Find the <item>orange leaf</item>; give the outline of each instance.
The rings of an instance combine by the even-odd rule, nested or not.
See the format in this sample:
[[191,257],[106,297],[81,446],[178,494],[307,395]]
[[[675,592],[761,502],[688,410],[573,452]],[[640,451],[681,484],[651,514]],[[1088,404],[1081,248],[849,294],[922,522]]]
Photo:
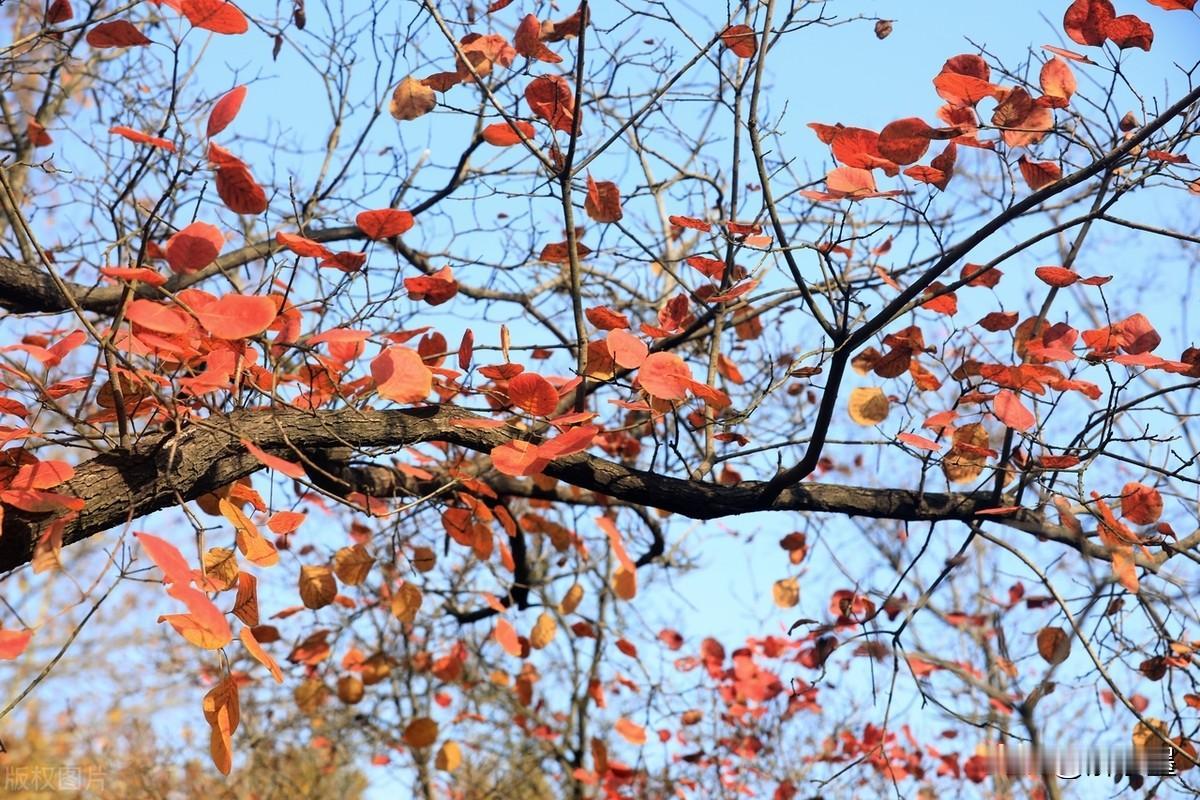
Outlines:
[[895,163],[902,165],[914,163],[922,157],[929,147],[930,140],[934,134],[934,130],[920,118],[912,117],[894,121],[885,126],[878,136],[878,148],[881,155]]
[[454,278],[451,267],[447,266],[432,275],[425,275],[404,279],[404,285],[409,294],[410,299],[418,302],[423,300],[431,306],[436,306],[446,302],[453,298],[458,293],[458,285]]
[[278,307],[275,299],[263,296],[229,293],[195,313],[202,327],[213,336],[230,341],[255,336],[266,330],[276,319]]
[[1123,488],[1121,494],[1121,507],[1123,517],[1134,524],[1145,525],[1153,524],[1161,517],[1163,510],[1163,501],[1160,493],[1155,488],[1136,482],[1128,482]]
[[484,141],[494,146],[505,147],[520,144],[522,140],[515,129],[519,129],[524,135],[526,139],[532,139],[535,134],[535,130],[532,124],[522,121],[516,121],[511,125],[506,122],[491,124],[483,128],[480,135]]
[[1115,18],[1106,23],[1104,27],[1104,35],[1121,49],[1136,47],[1149,52],[1153,41],[1153,30],[1151,26],[1135,15],[1127,14]]
[[267,467],[295,479],[303,479],[306,475],[304,468],[299,464],[267,453],[248,440],[242,439],[242,443],[249,453]]
[[0,630],[0,660],[12,660],[20,656],[26,649],[33,634],[33,630]]
[[619,190],[615,183],[609,181],[595,182],[589,173],[587,180],[589,185],[585,202],[585,211],[593,220],[603,223],[613,223],[619,221],[623,216]]
[[255,637],[251,628],[244,625],[239,632],[239,638],[252,656],[262,664],[268,668],[276,682],[281,684],[284,680],[279,665],[272,656],[264,650]]
[[720,36],[722,43],[732,52],[740,58],[750,58],[755,54],[757,47],[755,30],[746,25],[734,25],[726,29]]
[[404,346],[392,346],[381,352],[371,363],[371,373],[380,396],[398,403],[409,404],[420,402],[426,398],[432,389],[432,372],[425,364],[418,352]]
[[645,362],[649,354],[648,345],[635,335],[624,329],[613,329],[608,331],[606,343],[609,352],[617,364],[626,369],[637,369]]
[[255,180],[247,167],[243,165],[217,168],[215,180],[218,195],[229,210],[239,214],[255,215],[264,212],[268,205],[265,191]]
[[490,456],[494,467],[503,474],[515,477],[524,477],[539,474],[549,463],[550,459],[537,445],[521,440],[515,440],[491,449]]
[[682,400],[686,395],[686,390],[692,382],[691,371],[679,356],[673,353],[657,352],[646,357],[638,372],[638,381],[646,392],[653,397],[664,400]]
[[160,538],[144,532],[137,532],[133,535],[138,539],[146,553],[162,571],[164,575],[164,583],[174,582],[186,585],[192,580],[192,570],[179,550],[168,542]]
[[508,386],[508,395],[513,404],[531,414],[538,416],[545,416],[553,413],[557,407],[559,398],[558,393],[550,382],[538,374],[529,372],[523,372],[510,380]]
[[507,653],[518,658],[522,657],[523,648],[516,632],[512,625],[505,618],[498,618],[495,630],[493,634],[496,640]]
[[234,35],[245,33],[248,29],[248,21],[242,12],[231,3],[220,0],[183,0],[181,6],[182,12],[193,26],[221,34]]
[[247,88],[244,84],[233,89],[224,95],[214,104],[207,121],[206,136],[210,138],[221,132],[231,123],[238,113],[247,93]]
[[109,132],[120,136],[136,143],[149,145],[163,149],[169,152],[176,152],[175,144],[166,139],[152,136],[143,132],[124,126],[114,126],[109,129]]
[[189,329],[188,319],[180,312],[151,300],[138,299],[133,301],[127,306],[125,315],[127,320],[145,329],[170,335],[184,333]]
[[993,401],[993,411],[998,419],[1007,426],[1019,431],[1026,431],[1035,425],[1035,416],[1021,402],[1016,394],[1006,389],[999,392]]
[[178,273],[187,273],[196,271],[212,262],[218,255],[224,243],[220,230],[211,224],[200,222],[193,222],[173,235],[167,242],[166,253],[168,262],[172,270]]
[[1025,180],[1031,189],[1036,191],[1061,179],[1062,175],[1061,168],[1053,162],[1047,161],[1031,161],[1023,154],[1018,161],[1019,168]]
[[644,745],[647,739],[645,729],[641,726],[623,717],[614,724],[614,730],[629,743],[638,746]]
[[355,223],[370,239],[377,240],[386,239],[401,235],[413,227],[414,219],[411,213],[407,211],[392,209],[379,209],[359,213],[356,218]]
[[320,243],[302,236],[278,231],[276,235],[276,242],[283,247],[296,254],[303,257],[329,258],[333,255],[330,250]]
[[1073,41],[1081,45],[1098,46],[1102,45],[1106,38],[1106,26],[1116,17],[1112,3],[1108,0],[1074,0],[1065,13],[1063,21],[1064,30]]

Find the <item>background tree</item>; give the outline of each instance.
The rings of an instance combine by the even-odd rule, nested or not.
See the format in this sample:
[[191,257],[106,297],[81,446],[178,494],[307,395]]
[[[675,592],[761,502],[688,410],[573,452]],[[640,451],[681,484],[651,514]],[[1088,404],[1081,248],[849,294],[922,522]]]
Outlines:
[[[326,781],[320,793],[360,791],[359,769],[425,797],[807,796],[851,784],[906,797],[967,781],[1001,797],[1071,792],[1054,774],[1004,776],[984,756],[987,743],[1176,743],[1179,767],[1191,766],[1200,695],[1194,683],[1197,447],[1193,419],[1200,367],[1188,308],[1197,230],[1195,35],[1200,26],[1189,0],[1075,0],[1027,26],[1061,42],[1004,53],[973,42],[937,56],[916,106],[879,118],[881,98],[846,93],[840,119],[810,119],[791,102],[798,82],[813,91],[869,57],[846,51],[833,65],[802,61],[817,41],[880,47],[905,25],[845,3],[742,3],[696,11],[659,3],[371,2],[254,8],[220,0],[158,0],[143,4],[26,0],[5,4],[0,191],[3,420],[0,655],[15,664],[5,718],[58,681],[74,648],[108,646],[129,628],[155,645],[127,647],[143,686],[185,687],[214,763],[234,792],[290,795],[275,777]],[[732,561],[764,555],[774,572],[751,587],[779,607],[772,618],[740,619],[711,598]],[[708,614],[688,621],[677,582],[698,575]],[[1147,784],[1155,791],[1191,791],[1187,772]]]

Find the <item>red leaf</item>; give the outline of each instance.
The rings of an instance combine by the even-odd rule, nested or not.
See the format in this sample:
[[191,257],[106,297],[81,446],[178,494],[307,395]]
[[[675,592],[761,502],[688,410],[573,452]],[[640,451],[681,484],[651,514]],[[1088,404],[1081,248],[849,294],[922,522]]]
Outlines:
[[1048,285],[1053,287],[1060,288],[1068,286],[1079,280],[1080,276],[1072,270],[1058,266],[1043,266],[1035,269],[1035,276]]
[[447,266],[432,275],[426,276],[420,276],[404,279],[404,284],[411,300],[419,302],[424,301],[431,306],[437,306],[450,300],[457,294],[458,285],[454,278],[451,267]]
[[0,630],[0,660],[13,660],[20,656],[26,649],[33,634],[32,630],[15,631],[11,630]]
[[380,210],[365,211],[358,214],[355,221],[357,227],[372,240],[380,240],[399,236],[411,229],[415,223],[411,212],[393,209],[378,209]]
[[640,367],[648,357],[649,352],[647,344],[629,331],[624,329],[613,329],[608,332],[606,342],[608,350],[617,364],[626,369],[635,369]]
[[138,539],[146,553],[155,564],[164,573],[164,583],[179,583],[185,585],[192,581],[192,571],[186,560],[181,553],[175,546],[160,538],[144,532],[137,532],[133,535]]
[[688,228],[707,233],[711,232],[711,224],[705,221],[696,218],[685,216],[671,215],[668,219],[670,224],[684,228]]
[[514,32],[513,45],[517,53],[538,61],[549,63],[560,63],[563,59],[548,48],[542,41],[542,24],[534,14],[527,14]]
[[392,346],[381,352],[370,364],[371,373],[376,385],[377,392],[382,397],[404,405],[423,401],[432,389],[432,373],[417,351],[401,346]]
[[258,335],[267,329],[277,317],[278,307],[276,300],[265,296],[229,293],[202,309],[196,311],[196,316],[202,327],[214,337],[229,340],[236,340]]
[[163,149],[169,152],[176,152],[175,144],[166,139],[152,136],[143,132],[124,126],[115,126],[109,129],[109,132],[120,136],[136,143],[149,145]]
[[178,273],[188,273],[197,271],[216,259],[224,243],[224,239],[217,227],[204,222],[193,222],[173,235],[167,242],[166,253],[168,262],[172,270]]
[[597,306],[585,310],[586,318],[597,328],[603,330],[626,329],[630,327],[630,321],[626,316],[606,306]]
[[595,221],[603,223],[613,223],[619,221],[623,215],[619,190],[615,183],[609,181],[595,182],[589,173],[587,180],[589,184],[584,206],[586,213]]
[[90,29],[85,38],[86,42],[93,47],[99,48],[141,46],[150,45],[151,41],[129,22],[125,20],[115,20],[107,22],[100,23]]
[[242,443],[249,453],[267,467],[294,479],[303,479],[306,475],[304,468],[300,464],[269,454],[246,439],[241,439]]
[[551,460],[564,456],[582,452],[588,449],[599,432],[599,427],[592,425],[585,425],[572,428],[560,435],[538,446],[538,455]]
[[1061,179],[1062,175],[1061,168],[1053,162],[1047,161],[1031,161],[1023,153],[1018,162],[1019,168],[1025,180],[1031,189],[1036,191]]
[[181,7],[182,12],[193,26],[221,34],[234,35],[245,33],[248,29],[248,21],[242,12],[231,3],[220,0],[182,0]]
[[503,474],[515,477],[526,477],[539,474],[549,463],[550,459],[537,445],[521,440],[515,440],[491,449],[490,455],[494,467]]
[[145,329],[170,335],[184,333],[189,329],[188,320],[181,312],[147,299],[138,299],[132,301],[126,308],[125,316],[127,320]]
[[756,35],[754,30],[746,25],[734,25],[725,30],[720,37],[723,45],[740,58],[751,58],[757,50]]
[[1191,10],[1195,7],[1197,0],[1146,0],[1153,5],[1168,10]]
[[566,79],[558,75],[542,75],[530,82],[525,91],[525,98],[532,111],[547,122],[553,129],[570,133],[574,122],[576,111],[573,93]]
[[913,433],[906,432],[898,434],[897,439],[919,449],[933,451],[937,451],[941,449],[942,445],[927,438]]
[[653,397],[663,400],[682,400],[686,395],[686,390],[692,382],[691,371],[679,356],[673,353],[659,352],[649,355],[643,363],[638,373],[638,380],[644,390]]
[[882,156],[900,165],[911,164],[919,160],[926,152],[934,132],[932,128],[919,118],[911,117],[894,121],[885,126],[878,136],[878,148]]
[[1104,28],[1105,35],[1120,49],[1125,49],[1136,47],[1148,52],[1151,48],[1154,34],[1151,26],[1135,15],[1129,14],[1117,17],[1106,24]]
[[74,15],[70,0],[53,0],[46,12],[46,22],[49,24],[55,24],[67,21],[73,18]]
[[558,393],[550,382],[538,374],[529,372],[524,372],[510,379],[508,386],[508,395],[513,404],[531,414],[541,416],[552,414],[557,407],[559,399]]
[[255,180],[247,167],[243,165],[239,166],[217,168],[215,181],[218,194],[228,209],[236,213],[256,215],[264,212],[268,204],[264,190]]
[[1075,0],[1064,14],[1063,27],[1069,38],[1081,45],[1098,46],[1102,45],[1107,37],[1106,26],[1116,17],[1112,3],[1108,0]]
[[1026,431],[1035,424],[1035,416],[1021,402],[1018,396],[1006,389],[999,392],[993,401],[993,410],[997,418],[1007,426],[1019,431]]
[[247,91],[246,85],[241,85],[222,96],[214,105],[207,120],[206,136],[210,138],[224,130],[234,119],[238,113],[245,98]]
[[535,134],[535,130],[532,124],[522,121],[515,121],[512,126],[506,122],[491,124],[485,127],[481,132],[482,139],[489,144],[496,146],[505,147],[520,144],[522,140],[517,132],[517,128],[524,134],[526,138],[532,140]]
[[898,173],[898,166],[883,156],[879,148],[879,134],[871,130],[853,127],[848,127],[836,130],[830,142],[832,154],[837,161],[845,166],[866,169],[882,169],[889,177]]
[[283,247],[299,256],[305,257],[328,258],[333,255],[324,245],[301,235],[286,233],[279,230],[276,234],[276,242]]
[[1160,493],[1152,487],[1136,482],[1128,482],[1123,488],[1121,494],[1121,507],[1123,517],[1134,524],[1145,525],[1153,524],[1161,517],[1163,510],[1163,501]]
[[876,192],[876,185],[872,173],[865,169],[849,167],[842,167],[831,170],[826,177],[827,188],[830,192],[837,193],[850,197],[871,195]]
[[132,281],[139,281],[152,286],[161,286],[167,282],[167,278],[151,268],[115,267],[102,267],[99,271],[104,275],[119,280]]

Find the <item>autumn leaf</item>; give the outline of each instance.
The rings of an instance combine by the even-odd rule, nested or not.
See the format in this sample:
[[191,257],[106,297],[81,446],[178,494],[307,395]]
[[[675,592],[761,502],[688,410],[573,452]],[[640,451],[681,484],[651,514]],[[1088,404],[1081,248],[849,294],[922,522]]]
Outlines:
[[1014,393],[1006,389],[998,393],[993,402],[993,410],[997,418],[1007,426],[1019,431],[1026,431],[1033,427],[1036,421],[1034,415],[1021,402],[1020,398]]
[[777,607],[784,608],[789,608],[794,607],[799,604],[800,598],[800,587],[797,579],[793,577],[777,580],[772,586],[772,596]]
[[1106,38],[1106,26],[1116,17],[1111,0],[1074,0],[1068,8],[1063,18],[1063,26],[1068,37],[1078,44],[1092,46],[1101,46]]
[[890,403],[884,392],[879,387],[857,387],[851,391],[848,406],[848,410],[851,420],[860,425],[867,426],[873,426],[882,423],[889,415]]
[[614,730],[624,739],[631,744],[637,746],[641,746],[645,744],[647,739],[645,729],[641,726],[623,717],[618,719],[614,726]]
[[135,532],[135,536],[147,554],[164,575],[164,583],[180,583],[185,585],[191,581],[192,571],[186,560],[177,548],[163,539],[144,532]]
[[152,43],[150,39],[145,36],[127,20],[113,20],[99,23],[88,30],[85,40],[91,47],[102,48],[144,46]]
[[0,660],[12,660],[17,658],[26,650],[33,634],[33,630],[20,630],[22,631],[0,629]]
[[414,221],[413,215],[407,211],[392,209],[379,209],[359,213],[356,217],[355,224],[369,238],[375,240],[387,239],[402,235],[413,227]]
[[535,78],[526,86],[525,97],[532,112],[547,122],[552,129],[571,134],[577,113],[573,93],[567,80],[559,75],[543,75]]
[[1038,652],[1047,663],[1054,665],[1064,662],[1069,656],[1071,647],[1070,637],[1066,631],[1058,627],[1045,627],[1040,629],[1036,637]]
[[255,336],[266,330],[276,319],[278,307],[275,300],[269,297],[253,296],[232,293],[223,296],[216,301],[196,312],[196,317],[202,327],[214,337],[229,340],[237,340]]
[[209,223],[193,222],[176,233],[167,241],[166,256],[171,269],[178,273],[190,273],[198,270],[215,260],[224,244],[224,238],[219,229]]
[[1121,508],[1123,517],[1134,524],[1143,525],[1149,525],[1158,521],[1163,511],[1163,500],[1161,494],[1154,488],[1138,482],[1128,482],[1121,490]]
[[423,401],[429,394],[432,389],[433,375],[418,352],[404,346],[392,346],[381,352],[370,364],[371,374],[380,397],[402,404],[413,404]]
[[540,375],[526,371],[512,378],[508,384],[508,395],[513,404],[532,415],[541,416],[552,414],[558,406],[559,396],[552,384]]
[[589,217],[598,222],[605,223],[613,223],[622,219],[623,214],[619,190],[615,183],[608,181],[596,182],[589,174],[587,180],[588,189],[585,201],[585,210]]
[[399,121],[411,121],[433,110],[437,103],[434,90],[424,83],[410,75],[405,77],[394,89],[389,105],[389,111],[392,117]]
[[740,58],[751,58],[757,51],[756,35],[753,29],[746,25],[741,24],[731,26],[721,33],[720,37],[723,45]]
[[691,371],[677,354],[666,352],[655,352],[646,358],[639,369],[637,378],[643,389],[653,397],[663,400],[681,400],[685,398],[687,389],[693,381]]
[[247,87],[242,85],[235,88],[224,95],[214,104],[209,116],[206,127],[206,136],[210,138],[221,132],[233,121],[240,109],[247,93]]
[[110,133],[121,136],[121,137],[138,144],[145,144],[162,149],[168,152],[175,152],[176,148],[173,142],[166,139],[158,137],[124,126],[114,126],[109,129]]
[[228,35],[236,35],[244,33],[248,30],[249,24],[245,16],[234,4],[220,0],[182,0],[182,12],[193,26],[216,33]]
[[526,139],[532,140],[535,134],[535,130],[532,124],[522,121],[514,121],[511,125],[507,122],[496,123],[485,126],[481,132],[482,139],[489,144],[500,147],[506,147],[520,144],[522,140],[517,131],[523,134]]
[[411,747],[416,749],[428,747],[436,741],[438,736],[438,724],[428,717],[421,717],[412,721],[405,727],[402,737],[405,743]]
[[461,765],[462,761],[461,749],[458,744],[453,741],[447,741],[442,744],[437,753],[435,759],[435,768],[440,771],[451,772],[455,771]]
[[1018,165],[1023,177],[1031,189],[1036,191],[1061,179],[1062,175],[1061,168],[1053,162],[1047,161],[1032,161],[1023,154],[1018,161]]

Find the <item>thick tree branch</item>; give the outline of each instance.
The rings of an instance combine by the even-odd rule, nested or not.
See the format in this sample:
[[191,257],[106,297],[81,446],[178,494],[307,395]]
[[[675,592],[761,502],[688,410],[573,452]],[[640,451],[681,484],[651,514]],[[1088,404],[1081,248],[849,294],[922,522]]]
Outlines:
[[[63,545],[68,545],[151,513],[205,494],[264,468],[242,445],[243,439],[285,456],[296,450],[317,455],[331,448],[392,449],[429,441],[441,441],[484,453],[510,439],[503,431],[462,425],[476,416],[451,406],[433,406],[420,409],[304,411],[288,407],[248,411],[196,421],[179,432],[145,438],[126,455],[103,454],[81,465],[72,479],[55,490],[84,500],[84,509],[64,526]],[[727,486],[655,474],[583,454],[558,459],[545,472],[571,485],[632,504],[661,509],[693,519],[712,519],[759,511],[818,512],[908,521],[971,520],[995,504],[992,493],[922,493],[901,489],[806,484],[789,487],[766,505],[761,501],[763,483],[749,482]],[[0,571],[10,570],[30,561],[38,539],[51,521],[48,515],[34,515],[7,508],[0,538]],[[1093,558],[1107,558],[1106,549],[1049,522],[1033,510],[983,518],[1063,543]],[[396,491],[375,483],[357,488],[392,495]],[[355,472],[345,469],[342,478]]]

